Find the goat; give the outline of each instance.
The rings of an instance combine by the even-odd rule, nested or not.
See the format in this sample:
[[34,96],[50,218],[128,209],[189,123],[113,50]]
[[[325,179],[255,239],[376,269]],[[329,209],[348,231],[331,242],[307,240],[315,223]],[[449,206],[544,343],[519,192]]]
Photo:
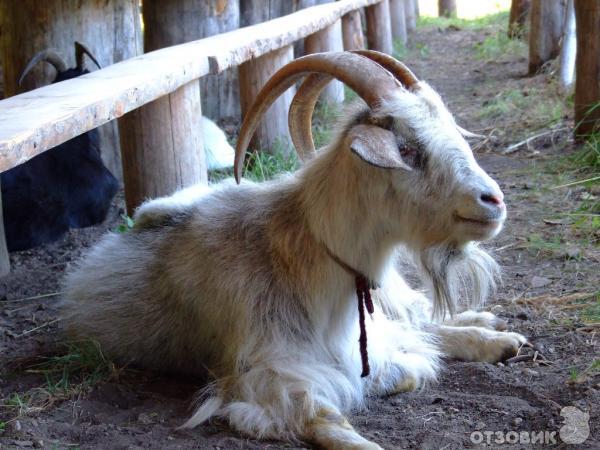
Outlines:
[[[59,239],[71,228],[86,227],[100,223],[105,219],[112,200],[118,189],[118,182],[101,160],[99,145],[100,138],[97,130],[91,130],[37,156],[28,161],[1,174],[1,180],[3,213],[7,244],[9,251],[24,250]],[[74,78],[90,72],[84,68],[84,57],[86,53],[100,69],[98,62],[85,46],[76,41],[75,45],[77,66],[70,69],[57,52],[50,49],[40,52],[31,59],[20,78],[19,85],[38,62],[49,62],[57,71],[54,83]]]
[[[373,449],[381,447],[359,435],[342,414],[363,406],[368,395],[412,391],[435,379],[443,355],[466,360],[495,362],[514,355],[527,340],[519,334],[505,331],[506,324],[489,312],[454,312],[462,295],[468,304],[479,304],[495,281],[496,264],[476,243],[498,234],[507,213],[500,188],[476,163],[471,150],[438,95],[400,62],[376,51],[311,54],[297,59],[280,69],[265,85],[244,120],[236,146],[234,175],[240,181],[245,151],[262,113],[290,86],[307,74],[290,107],[290,135],[305,165],[296,172],[262,184],[227,181],[211,188],[194,186],[167,197],[145,202],[135,213],[136,224],[128,234],[107,234],[67,276],[64,315],[66,330],[73,337],[94,339],[111,358],[151,369],[181,372],[213,378],[201,394],[201,405],[183,427],[194,427],[213,417],[225,418],[236,431],[258,438],[305,440],[329,449]],[[323,149],[315,153],[310,128],[312,111],[322,89],[333,77],[345,83],[363,100],[342,124],[336,137]],[[398,256],[404,260],[413,255],[431,296],[410,288],[396,268]],[[364,305],[371,314],[365,318]]]
[[207,169],[212,170],[226,169],[233,166],[234,150],[227,141],[227,137],[222,129],[215,123],[206,117],[202,115],[202,128]]

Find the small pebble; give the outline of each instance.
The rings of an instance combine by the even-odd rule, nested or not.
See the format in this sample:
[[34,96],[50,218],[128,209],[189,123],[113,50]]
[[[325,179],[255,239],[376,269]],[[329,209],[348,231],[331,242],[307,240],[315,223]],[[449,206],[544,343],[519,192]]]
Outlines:
[[520,426],[523,421],[523,419],[519,417],[517,417],[513,420],[513,424],[516,426]]
[[18,420],[16,420],[13,425],[15,431],[21,431],[22,427],[20,421]]
[[533,377],[536,377],[540,375],[540,373],[532,369],[528,368],[524,368],[522,372],[527,375],[529,375]]

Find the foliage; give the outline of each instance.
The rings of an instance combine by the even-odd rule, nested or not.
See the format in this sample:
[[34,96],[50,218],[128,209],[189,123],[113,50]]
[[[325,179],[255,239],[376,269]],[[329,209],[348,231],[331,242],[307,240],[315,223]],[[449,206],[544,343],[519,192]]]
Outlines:
[[496,13],[482,16],[478,18],[470,19],[465,19],[453,17],[452,18],[425,16],[420,16],[417,23],[417,27],[435,27],[443,29],[451,27],[476,31],[485,30],[492,28],[501,28],[505,29],[507,27],[509,15],[508,11],[503,11]]
[[123,221],[123,223],[119,224],[113,231],[113,232],[118,233],[124,233],[128,231],[134,227],[135,223],[133,219],[126,214],[124,213],[120,215],[120,216]]

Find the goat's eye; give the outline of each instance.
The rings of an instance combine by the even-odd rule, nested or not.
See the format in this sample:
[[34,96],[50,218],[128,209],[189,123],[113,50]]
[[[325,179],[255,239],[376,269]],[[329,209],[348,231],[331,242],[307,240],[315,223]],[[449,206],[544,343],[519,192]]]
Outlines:
[[409,145],[400,146],[399,150],[403,160],[406,164],[413,168],[421,168],[422,159],[420,153],[416,147]]

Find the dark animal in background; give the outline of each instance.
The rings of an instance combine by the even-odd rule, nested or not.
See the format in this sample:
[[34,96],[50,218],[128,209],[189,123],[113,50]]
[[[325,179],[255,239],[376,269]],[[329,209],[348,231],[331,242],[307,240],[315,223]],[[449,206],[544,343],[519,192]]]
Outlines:
[[[119,187],[116,179],[104,165],[101,158],[99,146],[99,134],[97,130],[91,130],[37,156],[27,162],[1,174],[2,199],[5,233],[9,251],[24,250],[59,239],[71,228],[81,228],[101,223],[107,215],[111,202]],[[30,60],[19,81],[20,84],[34,66],[40,62],[48,62],[58,71],[53,83],[74,78],[89,73],[84,67],[84,57],[86,53],[100,69],[98,62],[84,45],[76,42],[75,47],[77,64],[75,68],[69,68],[57,52],[50,49],[40,52]]]

